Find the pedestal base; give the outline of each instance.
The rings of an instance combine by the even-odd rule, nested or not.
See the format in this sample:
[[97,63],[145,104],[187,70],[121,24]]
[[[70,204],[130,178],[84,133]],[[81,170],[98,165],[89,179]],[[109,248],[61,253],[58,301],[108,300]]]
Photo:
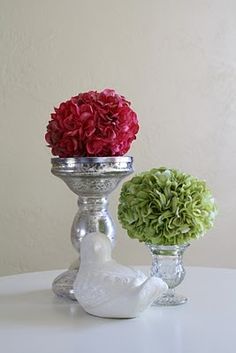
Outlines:
[[71,300],[76,301],[74,294],[73,286],[78,270],[67,270],[55,278],[52,285],[52,289],[55,295],[59,297],[66,298]]
[[175,294],[169,294],[168,292],[166,293],[165,293],[156,300],[153,304],[153,305],[158,306],[173,306],[180,305],[186,303],[188,299],[185,297],[181,295]]

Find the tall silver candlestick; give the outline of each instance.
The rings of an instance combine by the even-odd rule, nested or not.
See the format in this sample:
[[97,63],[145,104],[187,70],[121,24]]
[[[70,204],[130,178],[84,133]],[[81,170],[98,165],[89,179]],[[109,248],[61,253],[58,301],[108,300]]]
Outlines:
[[[81,158],[52,158],[52,173],[62,179],[73,192],[78,195],[78,203],[79,209],[73,221],[71,232],[71,240],[73,245],[79,254],[80,250],[80,241],[86,234],[99,231],[105,234],[110,240],[114,247],[115,241],[115,232],[114,225],[108,210],[108,196],[117,186],[122,179],[133,172],[133,157],[83,157]],[[65,272],[59,275],[54,281],[52,287],[53,291],[57,296],[69,298],[75,300],[73,289],[73,284],[79,268],[79,256],[78,261],[74,264]]]

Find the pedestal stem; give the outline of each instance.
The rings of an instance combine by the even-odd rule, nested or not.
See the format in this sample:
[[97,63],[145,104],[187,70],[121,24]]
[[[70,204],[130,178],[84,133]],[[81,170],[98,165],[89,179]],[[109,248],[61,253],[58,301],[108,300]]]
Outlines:
[[71,240],[73,245],[79,254],[80,244],[81,240],[86,234],[96,232],[100,232],[106,234],[114,246],[115,236],[114,225],[108,211],[108,201],[106,196],[79,196],[78,201],[78,205],[79,209],[75,217],[72,225],[71,234]]

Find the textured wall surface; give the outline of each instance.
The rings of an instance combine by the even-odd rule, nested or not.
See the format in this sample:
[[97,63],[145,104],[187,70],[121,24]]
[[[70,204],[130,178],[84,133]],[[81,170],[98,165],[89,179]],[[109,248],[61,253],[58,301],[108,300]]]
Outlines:
[[[206,237],[193,243],[186,255],[186,263],[192,265],[236,267],[235,249],[236,245],[235,229],[236,153],[236,0],[119,0],[66,0],[37,1],[33,0],[0,0],[0,166],[0,275],[20,272],[67,267],[76,254],[70,243],[70,227],[77,207],[76,198],[60,180],[50,174],[50,152],[44,144],[44,132],[53,106],[77,93],[91,89],[114,88],[132,101],[134,109],[138,112],[141,128],[139,135],[130,152],[134,156],[136,172],[162,165],[178,168],[208,181],[217,200],[220,211],[215,227]],[[123,230],[117,225],[118,241],[115,253],[116,258],[130,264],[150,264],[150,257],[144,245],[128,238]],[[118,189],[110,203],[111,211],[116,221],[116,209],[119,193]]]

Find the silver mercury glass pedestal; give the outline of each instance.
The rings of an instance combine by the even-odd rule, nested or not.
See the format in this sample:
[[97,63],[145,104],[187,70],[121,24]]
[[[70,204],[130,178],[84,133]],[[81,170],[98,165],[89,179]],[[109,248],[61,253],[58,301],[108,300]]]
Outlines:
[[[117,186],[122,179],[132,173],[133,169],[132,165],[133,161],[133,157],[84,157],[80,158],[52,158],[52,174],[62,179],[73,192],[78,195],[78,203],[79,209],[74,219],[71,230],[71,240],[73,245],[79,254],[80,250],[80,241],[86,234],[99,231],[105,234],[110,240],[113,246],[115,245],[115,231],[113,222],[108,212],[108,196]],[[78,260],[65,272],[59,275],[54,281],[52,285],[53,292],[58,296],[75,300],[73,288],[74,281],[79,268],[79,256]]]

